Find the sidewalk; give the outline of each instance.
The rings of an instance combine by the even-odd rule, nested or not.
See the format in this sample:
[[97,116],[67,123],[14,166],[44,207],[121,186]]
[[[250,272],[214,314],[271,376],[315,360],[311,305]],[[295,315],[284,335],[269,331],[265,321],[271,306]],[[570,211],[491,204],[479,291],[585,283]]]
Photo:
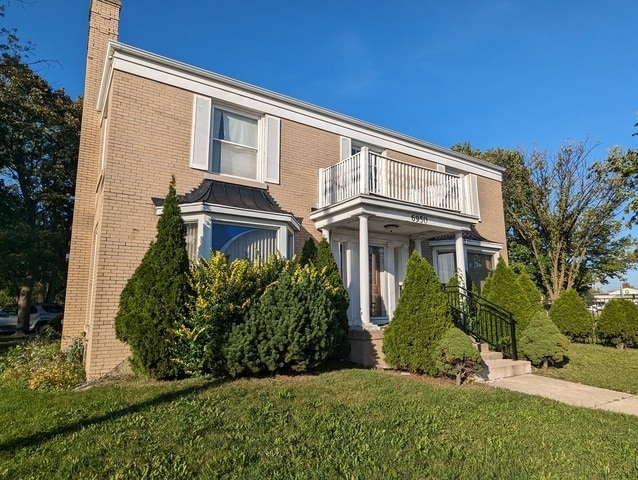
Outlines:
[[638,416],[638,396],[626,393],[599,388],[531,374],[523,375],[484,382],[488,385],[532,395],[540,396],[561,402],[566,404],[588,408],[595,408]]

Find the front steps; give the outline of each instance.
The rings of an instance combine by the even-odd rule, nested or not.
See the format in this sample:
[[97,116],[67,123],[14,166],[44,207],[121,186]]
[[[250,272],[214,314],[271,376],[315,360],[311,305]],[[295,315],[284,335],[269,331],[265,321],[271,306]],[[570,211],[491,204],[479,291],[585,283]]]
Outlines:
[[531,374],[531,364],[529,361],[504,359],[501,352],[490,351],[488,343],[474,344],[481,354],[483,367],[481,371],[478,375],[478,379],[485,381],[491,381],[520,375]]

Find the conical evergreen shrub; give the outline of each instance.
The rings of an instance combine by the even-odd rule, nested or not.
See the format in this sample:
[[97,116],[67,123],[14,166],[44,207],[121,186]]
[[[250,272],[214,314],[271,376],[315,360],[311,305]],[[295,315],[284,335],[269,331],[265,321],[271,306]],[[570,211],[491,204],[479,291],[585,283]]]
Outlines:
[[593,320],[585,302],[575,290],[570,289],[561,293],[549,310],[549,315],[553,322],[563,334],[567,335],[572,341],[579,342],[586,342],[591,340],[593,333]]
[[168,194],[164,202],[163,211],[158,221],[156,239],[151,244],[143,259],[122,291],[118,312],[115,319],[115,329],[117,338],[128,344],[132,353],[131,364],[134,371],[159,379],[173,377],[183,373],[179,363],[175,361],[175,332],[185,316],[187,301],[191,293],[188,279],[189,263],[186,247],[186,228],[181,216],[173,177],[170,183]]
[[261,298],[251,306],[243,323],[234,326],[225,349],[228,373],[233,376],[282,372],[301,372],[314,369],[321,365],[333,352],[336,340],[334,336],[337,315],[332,301],[329,297],[318,273],[311,264],[292,273],[284,271],[276,282],[266,290]]
[[384,330],[383,349],[385,360],[388,364],[400,369],[432,375],[436,374],[437,369],[433,354],[441,337],[452,325],[447,300],[432,266],[414,251],[406,266],[406,276],[401,294],[392,320]]
[[500,257],[496,267],[490,278],[489,286],[485,295],[486,299],[498,305],[512,313],[516,322],[516,327],[517,337],[520,337],[521,332],[526,328],[533,315],[542,309],[539,301],[538,305],[530,299],[535,297],[537,290],[531,296],[523,290],[517,276],[510,267],[508,267],[502,257]]
[[543,310],[536,313],[532,318],[527,327],[521,334],[519,342],[519,350],[531,363],[544,369],[549,365],[563,361],[568,352],[569,341],[566,336],[561,333],[551,320],[547,312]]
[[631,347],[638,346],[638,306],[628,299],[613,299],[605,305],[598,319],[596,330],[598,340],[603,344],[616,346],[618,348]]

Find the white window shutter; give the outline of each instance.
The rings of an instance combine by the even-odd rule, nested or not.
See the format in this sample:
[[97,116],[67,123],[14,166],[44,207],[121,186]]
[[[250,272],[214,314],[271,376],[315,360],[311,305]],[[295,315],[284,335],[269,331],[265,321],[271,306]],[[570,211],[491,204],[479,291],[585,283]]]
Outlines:
[[196,169],[209,170],[210,146],[211,124],[211,110],[212,106],[210,98],[196,95],[194,99],[193,130],[191,153],[191,167]]
[[340,140],[340,160],[344,160],[352,156],[352,148],[351,139],[347,137],[341,137]]
[[266,115],[265,118],[265,153],[266,157],[265,180],[267,182],[280,184],[280,119],[274,116]]
[[477,177],[475,174],[470,174],[467,176],[469,181],[469,187],[470,213],[480,218],[480,211],[478,186]]

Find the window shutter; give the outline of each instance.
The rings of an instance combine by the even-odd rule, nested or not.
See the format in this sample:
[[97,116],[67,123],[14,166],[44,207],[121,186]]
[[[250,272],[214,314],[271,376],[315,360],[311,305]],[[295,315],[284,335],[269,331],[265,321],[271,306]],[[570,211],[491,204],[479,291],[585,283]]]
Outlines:
[[480,218],[480,209],[478,191],[478,187],[477,176],[474,174],[467,175],[468,181],[469,193],[468,197],[469,199],[470,213]]
[[266,114],[265,119],[265,139],[266,143],[265,147],[266,157],[265,180],[267,182],[279,184],[280,178],[279,172],[280,168],[280,119]]
[[340,140],[341,143],[340,160],[344,160],[352,156],[352,150],[351,139],[347,137],[341,137]]
[[193,126],[193,132],[191,154],[191,167],[196,169],[209,170],[210,146],[211,122],[211,98],[196,95],[194,101]]

